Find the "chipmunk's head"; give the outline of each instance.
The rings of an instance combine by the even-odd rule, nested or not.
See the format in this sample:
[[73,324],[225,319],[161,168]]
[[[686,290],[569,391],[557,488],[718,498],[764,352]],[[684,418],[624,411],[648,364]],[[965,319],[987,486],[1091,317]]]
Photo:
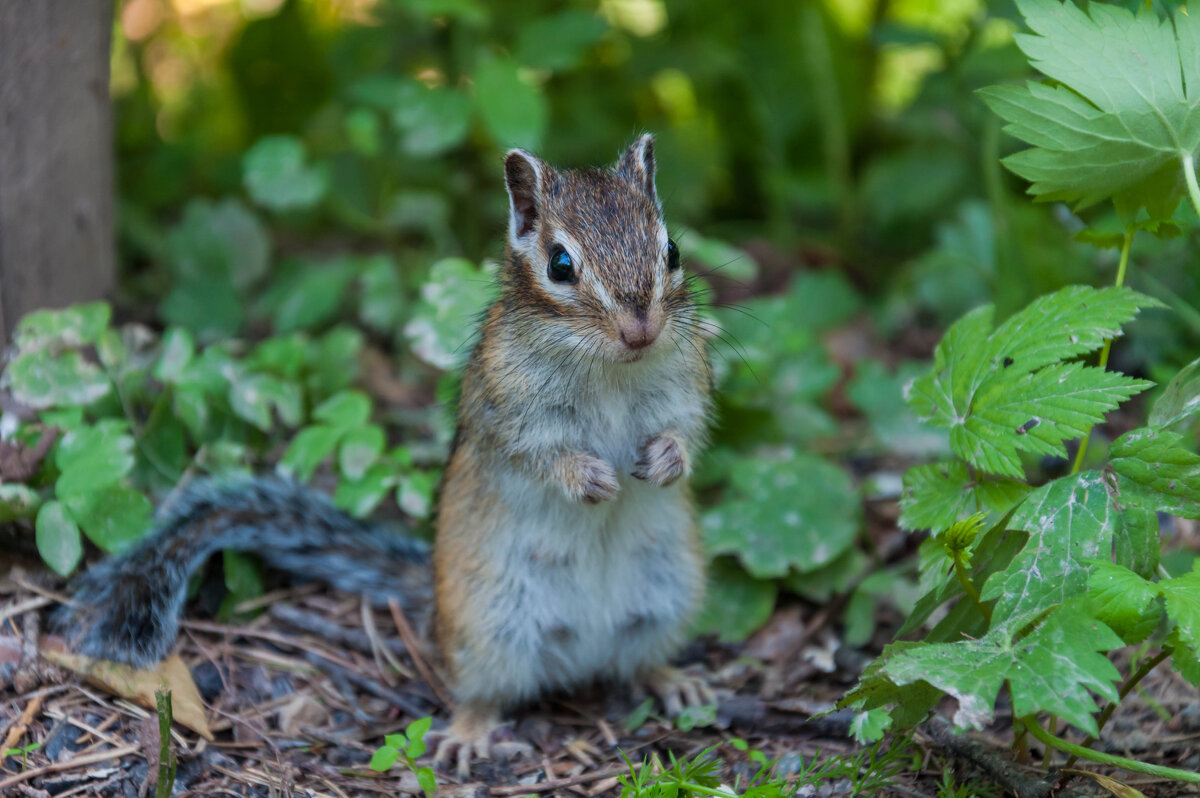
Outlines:
[[609,361],[632,362],[670,345],[669,337],[686,333],[694,308],[681,270],[678,248],[668,237],[655,187],[654,139],[648,134],[637,139],[613,168],[606,170],[559,171],[524,150],[511,150],[505,160],[506,183],[510,199],[509,254],[505,278],[506,298],[521,310],[538,314],[544,339]]

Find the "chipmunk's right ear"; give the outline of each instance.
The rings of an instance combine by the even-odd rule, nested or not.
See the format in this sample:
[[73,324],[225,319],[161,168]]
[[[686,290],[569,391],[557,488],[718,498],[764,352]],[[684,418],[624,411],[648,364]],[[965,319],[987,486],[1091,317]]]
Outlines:
[[532,233],[541,215],[542,191],[547,170],[545,163],[527,151],[520,149],[513,149],[508,152],[505,159],[505,171],[506,185],[510,200],[510,238],[514,244],[523,240]]

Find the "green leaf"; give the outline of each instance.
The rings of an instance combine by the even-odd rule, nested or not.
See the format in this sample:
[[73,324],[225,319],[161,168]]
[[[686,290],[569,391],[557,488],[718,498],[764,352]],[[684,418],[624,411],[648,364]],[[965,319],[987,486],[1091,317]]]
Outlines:
[[342,439],[339,452],[339,468],[348,479],[355,480],[360,479],[383,451],[385,444],[385,436],[382,427],[371,425],[348,430]]
[[908,729],[924,721],[930,711],[943,695],[941,691],[922,680],[899,686],[887,675],[886,666],[896,655],[908,650],[924,647],[928,644],[909,641],[899,641],[886,645],[881,654],[866,667],[857,685],[838,702],[839,708],[852,707],[862,710],[871,710],[891,705],[892,730]]
[[326,170],[307,165],[307,155],[303,141],[291,136],[278,135],[261,138],[242,157],[243,181],[250,197],[259,205],[278,212],[304,210],[315,206],[327,192],[329,180]]
[[360,372],[359,359],[363,344],[363,333],[355,328],[342,326],[334,328],[323,336],[310,347],[306,362],[309,373],[306,382],[314,401],[348,387],[357,380]]
[[538,150],[548,122],[548,108],[541,89],[523,78],[516,63],[503,57],[481,60],[475,71],[475,103],[486,128],[496,143],[503,147],[522,147],[529,150]]
[[854,542],[862,518],[860,497],[845,471],[817,456],[788,450],[777,456],[748,458],[735,468],[728,495],[721,503],[703,515],[701,524],[709,551],[736,555],[751,574],[761,578],[785,577],[791,568],[804,572],[814,570],[834,560]]
[[427,518],[432,510],[433,495],[437,485],[438,476],[435,472],[423,471],[414,471],[405,475],[398,480],[397,494],[396,499],[398,506],[409,515],[415,518]]
[[223,559],[225,586],[237,602],[263,595],[264,587],[261,566],[255,558],[245,553],[231,550],[227,550],[222,553]]
[[359,308],[359,315],[363,322],[373,329],[382,332],[392,332],[403,317],[406,303],[404,291],[396,262],[390,256],[378,255],[364,259],[361,271],[361,296]]
[[266,374],[251,374],[235,379],[230,386],[229,395],[230,405],[235,414],[265,432],[269,432],[274,426],[273,409],[283,424],[290,427],[298,425],[302,417],[302,397],[300,387],[294,383]]
[[58,348],[82,346],[95,343],[103,331],[107,328],[111,318],[111,308],[105,301],[72,305],[64,309],[50,309],[34,311],[24,316],[17,325],[14,336],[18,349],[23,352],[48,346]]
[[1088,562],[1108,556],[1119,517],[1112,506],[1102,476],[1096,472],[1085,472],[1056,480],[1034,491],[1014,512],[1008,527],[1029,533],[1028,542],[1004,569],[989,577],[982,591],[983,600],[997,599],[992,613],[994,629],[1022,623],[1029,616],[1084,592],[1088,573]]
[[437,788],[436,777],[434,770],[430,767],[424,766],[416,769],[416,774],[419,786],[428,798],[435,796]]
[[1182,435],[1170,431],[1141,428],[1129,432],[1114,441],[1110,448],[1111,466],[1117,473],[1143,488],[1154,509],[1187,518],[1200,519],[1200,456],[1182,447]]
[[278,467],[281,472],[292,476],[299,481],[307,482],[321,462],[332,454],[343,432],[341,428],[320,424],[307,427],[299,431],[292,439],[280,460]]
[[369,421],[371,412],[371,399],[364,393],[357,390],[348,390],[337,393],[316,407],[313,412],[313,418],[336,428],[343,429],[362,426]]
[[78,564],[82,556],[82,542],[79,528],[59,501],[50,501],[43,505],[38,513],[36,521],[36,541],[39,553],[48,566],[61,576],[68,576]]
[[1125,567],[1103,560],[1091,562],[1091,569],[1088,579],[1087,605],[1091,615],[1115,631],[1128,644],[1138,643],[1151,633],[1158,621],[1161,611],[1150,611],[1152,602],[1159,594],[1159,588]]
[[94,492],[115,484],[124,478],[134,466],[134,440],[126,431],[125,421],[103,420],[90,428],[80,428],[69,431],[58,444],[55,461],[61,473],[55,487],[57,498],[64,499]]
[[1033,33],[1013,37],[1032,65],[1058,85],[997,86],[980,91],[985,102],[1008,123],[1005,131],[1035,146],[1003,160],[1011,170],[1033,183],[1029,191],[1041,200],[1070,202],[1079,209],[1111,197],[1127,221],[1145,207],[1152,219],[1169,219],[1182,195],[1181,163],[1200,147],[1200,22],[1195,14],[1177,13],[1174,24],[1145,9],[1135,15],[1124,8],[1098,3],[1089,4],[1087,13],[1073,4],[1051,0],[1018,0],[1018,5]]
[[755,579],[725,557],[713,562],[709,569],[708,584],[704,607],[693,623],[693,631],[698,634],[716,633],[722,641],[731,642],[743,640],[767,621],[775,605],[777,587],[774,582]]
[[882,739],[883,735],[892,725],[893,719],[888,711],[879,708],[857,713],[850,723],[849,731],[851,736],[858,742],[865,745]]
[[432,726],[432,717],[426,717],[415,720],[408,724],[405,730],[405,735],[410,741],[415,740],[422,740]]
[[1027,496],[1032,488],[1025,484],[1005,477],[980,479],[972,477],[967,465],[957,460],[911,467],[904,475],[900,506],[902,511],[899,521],[901,527],[912,530],[928,529],[937,534],[959,520],[983,509],[1002,516]]
[[68,514],[80,527],[90,540],[107,553],[119,553],[143,537],[151,529],[152,506],[148,499],[138,491],[122,486],[112,486],[98,491],[67,497],[63,502]]
[[39,510],[42,504],[41,496],[34,490],[25,485],[17,483],[0,484],[0,523],[6,523],[20,519],[32,518]]
[[153,369],[155,378],[165,383],[174,383],[179,381],[184,375],[195,354],[195,342],[191,333],[186,328],[169,328],[163,335],[159,360]]
[[397,479],[394,466],[386,463],[380,463],[370,467],[362,477],[356,480],[343,479],[339,481],[334,494],[334,504],[357,518],[363,518],[369,516],[396,483]]
[[[688,271],[697,272],[705,276],[712,273],[718,273],[722,278],[737,281],[753,281],[758,275],[758,265],[754,258],[745,251],[718,239],[705,237],[698,232],[689,228],[678,228],[675,234],[683,262]],[[834,303],[823,306],[823,310],[837,309],[838,305]],[[857,298],[851,293],[850,298],[852,302],[856,302]],[[708,270],[698,268],[702,263]],[[819,298],[828,298],[824,293]]]
[[1023,474],[1017,450],[1043,455],[1065,456],[1064,440],[1084,434],[1122,401],[1148,387],[1150,383],[1075,363],[1056,362],[1092,351],[1120,333],[1120,327],[1137,313],[1138,308],[1158,306],[1159,302],[1124,288],[1095,289],[1085,286],[1070,286],[1039,298],[992,331],[992,306],[985,306],[964,316],[950,328],[937,348],[933,370],[912,383],[907,393],[908,404],[927,422],[950,430],[952,451],[976,467],[997,474],[1020,478]]
[[472,339],[477,320],[495,295],[492,272],[486,269],[479,269],[463,258],[448,258],[435,263],[430,271],[429,279],[421,286],[421,298],[404,330],[414,354],[422,360],[442,370],[452,370],[464,361],[469,354],[468,342]]
[[587,50],[601,39],[607,30],[607,25],[604,19],[596,14],[574,9],[567,9],[556,13],[535,17],[521,26],[518,33],[516,47],[516,59],[526,66],[552,70],[566,70],[578,66]]
[[853,404],[865,413],[873,438],[888,451],[915,457],[944,455],[950,451],[947,433],[923,424],[903,400],[903,387],[928,369],[924,365],[914,362],[903,363],[895,372],[889,372],[883,364],[873,360],[866,360],[857,364],[855,377],[845,391]]
[[1122,476],[1115,476],[1116,491],[1109,491],[1120,518],[1114,542],[1114,559],[1116,563],[1131,570],[1145,578],[1152,578],[1157,572],[1161,554],[1160,531],[1156,500],[1151,496],[1149,491]]
[[1195,563],[1192,571],[1178,577],[1161,581],[1158,585],[1165,599],[1166,614],[1175,624],[1176,640],[1190,650],[1193,656],[1200,659],[1200,563]]
[[374,752],[368,764],[369,768],[378,772],[384,772],[390,769],[394,765],[398,758],[400,753],[398,749],[391,746],[385,745]]
[[385,736],[385,745],[399,749],[404,749],[407,745],[408,741],[405,735],[399,734],[389,734]]
[[108,395],[111,389],[111,382],[107,376],[96,364],[86,361],[79,351],[71,350],[55,354],[50,349],[36,349],[20,354],[5,370],[4,379],[13,395],[19,402],[35,409],[90,404]]
[[1188,420],[1200,414],[1200,357],[1187,365],[1170,381],[1151,409],[1148,424],[1152,428],[1165,429]]
[[1088,733],[1098,734],[1093,714],[1097,709],[1089,690],[1115,702],[1119,700],[1115,683],[1121,675],[1102,653],[1123,646],[1122,640],[1103,624],[1081,613],[1077,608],[1062,607],[1054,610],[1036,630],[1017,641],[1014,630],[997,629],[978,640],[917,645],[899,652],[884,665],[885,673],[900,686],[924,680],[958,699],[955,725],[979,729],[990,722],[998,693],[1005,681],[1010,685],[1014,715],[1023,716],[1049,711]]
[[461,144],[469,131],[470,119],[470,100],[463,93],[449,88],[429,89],[414,81],[405,85],[401,90],[403,98],[393,109],[393,121],[403,133],[401,144],[405,151],[414,156],[431,156],[440,154]]
[[833,596],[847,592],[861,575],[867,571],[870,564],[869,558],[858,548],[851,547],[831,562],[814,571],[791,574],[784,583],[788,589],[814,603],[827,604]]
[[339,258],[323,263],[308,261],[300,261],[297,270],[287,284],[281,288],[272,312],[273,326],[278,333],[286,333],[319,328],[336,318],[351,282],[357,274],[358,267],[356,262],[349,258]]

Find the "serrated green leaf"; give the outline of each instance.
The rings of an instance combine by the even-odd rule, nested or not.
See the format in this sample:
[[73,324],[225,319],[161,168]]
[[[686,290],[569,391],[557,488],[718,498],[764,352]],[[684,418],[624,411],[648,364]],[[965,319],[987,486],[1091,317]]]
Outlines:
[[522,147],[529,150],[538,150],[548,121],[548,107],[541,88],[524,79],[516,63],[506,58],[483,59],[476,67],[474,100],[484,124],[497,144],[503,147]]
[[1185,679],[1194,686],[1200,686],[1200,651],[1188,646],[1182,641],[1178,629],[1174,629],[1167,637],[1166,646],[1172,650],[1172,667]]
[[[1153,577],[1157,571],[1161,555],[1160,530],[1156,501],[1147,490],[1122,476],[1115,475],[1116,491],[1110,491],[1110,496],[1118,513],[1119,523],[1116,529],[1114,543],[1114,561],[1147,579]],[[1108,485],[1113,488],[1113,480]]]
[[892,715],[886,710],[877,708],[858,713],[851,721],[849,729],[850,735],[858,742],[865,745],[880,740],[893,723]]
[[982,599],[997,600],[992,612],[994,628],[1003,628],[1084,592],[1087,580],[1088,562],[1108,555],[1111,550],[1114,532],[1119,517],[1113,508],[1102,476],[1096,472],[1085,472],[1056,480],[1034,491],[1014,512],[1008,527],[1030,533],[1028,540],[1005,569],[991,576],[983,586]]
[[1182,163],[1200,148],[1200,65],[1194,55],[1200,50],[1200,25],[1195,14],[1178,13],[1173,23],[1144,8],[1139,14],[1111,5],[1092,3],[1085,12],[1072,3],[1053,0],[1018,0],[1018,6],[1033,34],[1016,34],[1015,40],[1033,66],[1059,85],[996,86],[980,91],[985,102],[1008,123],[1005,130],[1035,147],[1004,159],[1006,166],[1033,183],[1029,191],[1040,199],[1072,202],[1078,209],[1111,197],[1124,217],[1132,221],[1144,207],[1152,218],[1169,219],[1183,192]]
[[328,190],[329,179],[325,169],[307,164],[307,152],[303,142],[293,136],[277,135],[263,138],[256,142],[242,157],[243,181],[249,195],[257,204],[278,212],[305,210],[317,204]]
[[892,730],[908,729],[924,721],[928,714],[943,695],[942,691],[923,681],[912,682],[900,687],[887,675],[886,664],[899,653],[927,645],[911,641],[898,641],[885,646],[881,654],[866,667],[857,685],[838,702],[838,706],[869,710],[891,705]]
[[775,458],[758,457],[746,460],[735,468],[728,496],[702,517],[701,524],[707,546],[711,552],[735,554],[752,574],[761,578],[783,577],[793,568],[801,572],[814,570],[834,560],[854,542],[862,512],[860,498],[846,471],[814,455],[788,451]]
[[1023,474],[1017,451],[1065,456],[1064,440],[1084,434],[1122,401],[1148,387],[1149,383],[1076,363],[1056,362],[1092,351],[1120,333],[1120,326],[1135,315],[1139,307],[1158,306],[1157,301],[1124,288],[1095,289],[1085,286],[1070,286],[1039,298],[992,331],[992,309],[989,305],[967,314],[950,328],[937,348],[933,371],[910,384],[906,397],[911,407],[929,423],[950,429],[952,450],[976,467],[998,474],[1020,478]]
[[1092,735],[1098,733],[1093,714],[1097,709],[1089,689],[1112,701],[1119,701],[1115,683],[1121,675],[1103,653],[1123,645],[1119,637],[1100,622],[1071,607],[1060,607],[1051,612],[1038,628],[1018,641],[1013,637],[1015,630],[995,629],[981,639],[920,645],[900,651],[883,666],[886,674],[900,686],[925,680],[959,700],[954,722],[960,727],[981,728],[990,722],[998,692],[1005,681],[1010,685],[1014,716],[1051,712]]
[[705,605],[693,623],[693,632],[697,634],[716,633],[722,641],[732,642],[743,640],[767,621],[775,605],[777,587],[775,582],[755,579],[729,560],[722,558],[713,562],[709,570]]
[[899,521],[901,527],[911,530],[931,529],[935,535],[955,522],[975,512],[983,510],[1002,515],[1024,499],[1032,489],[1026,484],[1007,478],[974,478],[965,464],[957,461],[911,467],[904,475],[900,506],[902,511]]
[[1175,629],[1179,642],[1188,648],[1194,656],[1200,658],[1200,562],[1193,565],[1193,570],[1181,576],[1159,582],[1158,586],[1164,597],[1167,616],[1175,623]]
[[1090,614],[1113,630],[1128,644],[1139,642],[1152,632],[1162,612],[1152,608],[1151,604],[1159,593],[1158,587],[1127,568],[1101,559],[1090,564],[1090,572],[1088,577],[1087,604]]
[[945,432],[922,423],[903,400],[904,386],[928,369],[922,363],[904,362],[892,374],[880,363],[868,359],[857,365],[855,378],[846,389],[847,397],[865,413],[873,436],[885,449],[908,456],[923,457],[944,455],[949,452],[949,440]]
[[1200,456],[1182,447],[1182,435],[1171,431],[1140,428],[1129,432],[1114,441],[1110,448],[1111,466],[1117,473],[1143,488],[1154,509],[1187,518],[1200,519]]
[[37,515],[36,524],[36,541],[39,553],[49,567],[62,576],[68,576],[78,564],[82,556],[82,541],[79,528],[60,502],[50,501],[43,505]]
[[1164,429],[1185,422],[1200,414],[1200,357],[1187,365],[1170,381],[1151,409],[1148,424],[1151,428]]

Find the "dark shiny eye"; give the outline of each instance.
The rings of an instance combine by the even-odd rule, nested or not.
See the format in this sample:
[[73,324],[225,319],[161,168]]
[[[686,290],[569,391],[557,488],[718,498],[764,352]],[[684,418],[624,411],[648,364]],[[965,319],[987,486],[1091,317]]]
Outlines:
[[573,263],[569,254],[563,248],[556,248],[552,253],[549,260],[547,270],[549,278],[554,282],[572,284],[576,282],[576,275]]
[[667,247],[667,261],[669,270],[674,271],[678,269],[680,264],[680,254],[677,246],[674,241],[669,239]]

